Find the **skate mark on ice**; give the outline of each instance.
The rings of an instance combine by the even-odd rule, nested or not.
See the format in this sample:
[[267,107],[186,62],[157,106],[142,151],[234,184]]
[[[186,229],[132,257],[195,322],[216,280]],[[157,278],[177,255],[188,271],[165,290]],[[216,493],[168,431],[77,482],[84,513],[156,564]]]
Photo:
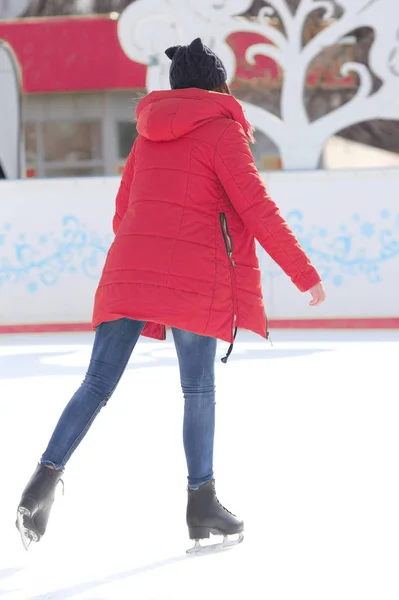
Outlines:
[[[39,349],[37,353],[22,353],[9,356],[1,356],[0,367],[0,379],[20,379],[22,373],[24,377],[38,378],[49,376],[77,376],[83,375],[89,363],[88,357],[86,367],[64,364],[68,360],[68,356],[73,357],[78,351],[70,351],[42,352]],[[331,349],[323,348],[295,349],[279,349],[278,344],[274,348],[270,348],[265,344],[256,349],[248,349],[241,347],[238,342],[234,354],[230,360],[251,360],[255,359],[270,360],[280,360],[289,358],[300,357],[326,352],[331,352]],[[127,367],[127,371],[138,369],[158,367],[177,367],[177,357],[170,358],[156,355],[156,351],[152,350],[147,353],[141,348],[136,354],[139,360],[135,361],[134,354]],[[166,348],[159,347],[160,352]],[[144,357],[149,360],[141,362]]]
[[0,596],[2,596],[8,594],[14,593],[21,590],[13,589],[7,589],[7,590],[2,587],[2,583],[6,580],[10,578],[17,573],[22,571],[23,569],[20,567],[15,567],[13,568],[6,568],[0,569]]
[[68,600],[76,596],[94,589],[101,586],[111,584],[115,582],[148,572],[166,567],[170,565],[185,561],[197,560],[202,557],[207,557],[206,553],[200,553],[193,555],[185,554],[161,560],[145,565],[110,575],[94,580],[80,583],[76,585],[57,590],[46,592],[47,593],[27,597],[26,600]]

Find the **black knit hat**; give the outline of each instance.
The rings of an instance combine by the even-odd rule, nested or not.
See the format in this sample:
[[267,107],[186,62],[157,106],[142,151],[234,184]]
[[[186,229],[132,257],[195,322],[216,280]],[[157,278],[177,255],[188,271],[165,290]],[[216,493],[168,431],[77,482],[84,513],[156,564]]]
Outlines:
[[172,61],[169,74],[171,89],[197,88],[208,90],[212,90],[217,88],[227,80],[227,74],[224,66],[222,62],[212,50],[203,44],[200,38],[196,38],[189,46],[176,46],[168,48],[165,53]]

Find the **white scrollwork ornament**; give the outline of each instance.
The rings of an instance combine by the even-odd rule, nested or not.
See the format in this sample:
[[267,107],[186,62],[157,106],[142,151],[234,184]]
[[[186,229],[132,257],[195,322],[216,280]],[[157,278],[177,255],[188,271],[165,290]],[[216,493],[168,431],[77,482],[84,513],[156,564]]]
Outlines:
[[[136,0],[122,12],[118,27],[119,39],[124,50],[131,59],[148,65],[147,90],[169,88],[168,72],[170,63],[163,51],[169,46],[188,43],[198,36],[221,57],[226,66],[229,83],[235,78],[236,59],[226,40],[233,32],[250,32],[263,35],[270,43],[257,43],[248,48],[245,59],[253,64],[258,54],[268,56],[280,65],[284,73],[281,98],[281,119],[261,107],[243,101],[248,118],[257,129],[272,139],[279,149],[284,167],[288,169],[316,169],[325,141],[337,132],[353,124],[372,119],[399,119],[399,0],[301,0],[295,13],[291,12],[285,0],[267,0],[255,20],[236,18],[252,5],[251,0],[142,0]],[[304,105],[304,93],[309,65],[325,49],[339,42],[344,37],[360,27],[369,27],[374,30],[375,39],[370,52],[370,68],[383,81],[380,89],[373,94],[371,73],[365,65],[351,62],[343,65],[340,73],[344,76],[354,72],[359,80],[357,92],[349,102],[311,123]],[[304,46],[302,39],[304,26],[309,15],[320,8],[329,23]],[[268,17],[277,14],[281,20],[284,34],[272,26]],[[341,10],[341,16],[334,19],[337,5]]]
[[203,0],[199,2],[195,0],[136,0],[123,11],[118,21],[118,34],[121,45],[126,54],[133,60],[148,65],[147,86],[148,91],[169,88],[169,71],[170,61],[163,52],[169,46],[189,43],[196,37],[201,37],[204,43],[213,49],[225,64],[230,80],[234,77],[236,66],[235,55],[225,40],[232,29],[232,15],[246,11],[251,4],[251,0]]

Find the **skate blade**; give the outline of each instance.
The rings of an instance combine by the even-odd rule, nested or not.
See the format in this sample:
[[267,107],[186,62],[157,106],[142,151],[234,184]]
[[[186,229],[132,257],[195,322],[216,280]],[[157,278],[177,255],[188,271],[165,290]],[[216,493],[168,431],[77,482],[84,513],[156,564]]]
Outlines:
[[220,551],[236,546],[242,542],[244,538],[244,533],[240,532],[237,539],[232,539],[228,536],[223,536],[223,541],[218,543],[213,544],[201,545],[200,540],[195,540],[194,546],[186,551],[187,554],[202,554]]
[[38,537],[36,533],[26,528],[24,524],[24,516],[30,516],[30,511],[23,507],[19,507],[17,514],[17,524],[23,546],[26,551],[28,550],[30,545],[32,541],[36,542],[38,541]]

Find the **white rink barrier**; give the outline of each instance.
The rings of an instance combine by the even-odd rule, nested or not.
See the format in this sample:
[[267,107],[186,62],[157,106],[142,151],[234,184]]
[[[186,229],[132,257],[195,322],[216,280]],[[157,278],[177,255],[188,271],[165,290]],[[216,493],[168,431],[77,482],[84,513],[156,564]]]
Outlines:
[[[377,326],[380,318],[383,326],[399,326],[399,169],[383,170],[276,172],[262,174],[270,194],[279,205],[284,216],[323,277],[328,296],[327,301],[319,308],[308,307],[309,295],[298,292],[291,282],[260,248],[259,253],[262,268],[265,302],[268,316],[276,325],[305,326]],[[111,225],[119,179],[113,178],[92,178],[12,181],[0,181],[0,331],[68,328],[91,320],[93,297],[108,249],[113,237]]]

